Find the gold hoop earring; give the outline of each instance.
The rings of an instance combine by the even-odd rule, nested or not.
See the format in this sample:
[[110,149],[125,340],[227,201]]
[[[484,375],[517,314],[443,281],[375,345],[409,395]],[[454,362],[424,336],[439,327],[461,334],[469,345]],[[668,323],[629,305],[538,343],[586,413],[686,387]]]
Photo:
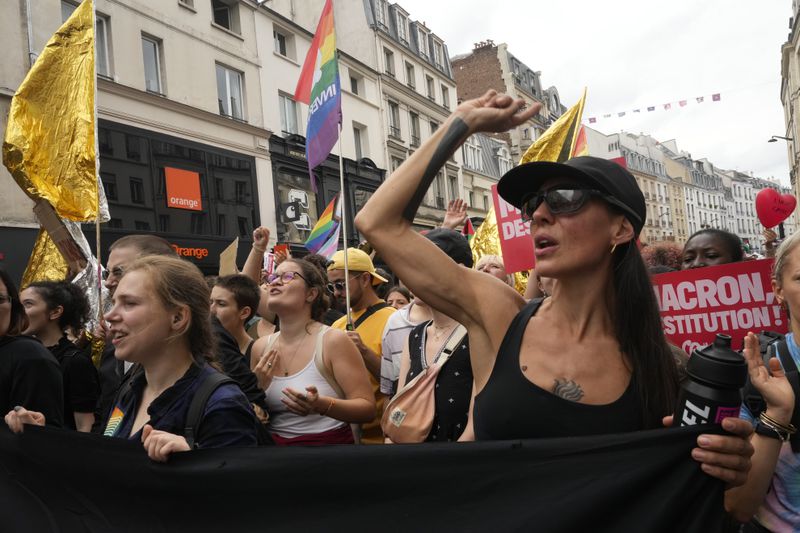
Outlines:
[[611,249],[610,253],[613,255],[617,246],[617,243],[613,243]]

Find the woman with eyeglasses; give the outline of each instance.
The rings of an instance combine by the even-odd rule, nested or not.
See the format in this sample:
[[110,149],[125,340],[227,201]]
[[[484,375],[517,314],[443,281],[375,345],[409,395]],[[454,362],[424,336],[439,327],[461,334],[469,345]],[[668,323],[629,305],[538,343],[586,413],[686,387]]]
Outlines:
[[77,347],[67,336],[68,329],[77,332],[83,329],[87,321],[90,309],[88,300],[80,288],[74,284],[66,281],[40,281],[32,283],[22,291],[20,296],[29,322],[26,334],[34,336],[42,342],[58,360],[62,368],[64,385],[64,423],[65,427],[83,432],[90,432],[95,420],[94,412],[100,392],[98,373],[89,354]]
[[[559,437],[625,432],[660,427],[673,410],[678,386],[677,370],[662,330],[658,307],[636,241],[646,217],[645,201],[632,175],[616,163],[592,157],[576,157],[565,164],[541,162],[520,165],[504,175],[497,187],[501,197],[525,213],[534,245],[537,273],[556,280],[551,297],[527,303],[516,291],[480,272],[456,265],[439,249],[413,230],[412,223],[418,207],[433,179],[458,147],[474,132],[502,132],[528,121],[541,107],[537,104],[525,109],[523,100],[489,91],[480,98],[463,102],[440,129],[381,186],[356,216],[356,225],[400,279],[433,308],[467,326],[475,384],[474,429],[477,440]],[[694,452],[706,473],[739,485],[746,479],[752,447],[745,441],[753,428],[743,420],[725,419],[722,426],[738,436],[702,435]]]
[[22,333],[28,328],[28,320],[15,284],[5,270],[0,267],[0,413],[6,413],[23,405],[42,414],[42,421],[46,420],[48,426],[61,427],[63,423],[63,381],[62,374],[58,361],[39,341]]
[[356,347],[343,331],[329,328],[319,321],[328,306],[328,300],[322,274],[317,267],[303,260],[287,259],[268,277],[269,291],[269,308],[279,316],[281,331],[259,339],[253,347],[251,365],[266,395],[270,421],[269,429],[277,445],[301,445],[312,446],[355,443],[349,423],[363,423],[373,420],[376,410],[367,370]]

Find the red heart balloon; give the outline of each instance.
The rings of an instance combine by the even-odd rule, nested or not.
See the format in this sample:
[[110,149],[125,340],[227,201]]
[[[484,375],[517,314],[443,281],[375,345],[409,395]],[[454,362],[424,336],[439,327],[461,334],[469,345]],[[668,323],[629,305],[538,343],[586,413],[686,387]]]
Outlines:
[[767,188],[760,191],[756,197],[755,203],[757,215],[762,224],[766,228],[773,228],[788,218],[795,209],[797,201],[795,197],[791,194],[779,194],[775,189]]

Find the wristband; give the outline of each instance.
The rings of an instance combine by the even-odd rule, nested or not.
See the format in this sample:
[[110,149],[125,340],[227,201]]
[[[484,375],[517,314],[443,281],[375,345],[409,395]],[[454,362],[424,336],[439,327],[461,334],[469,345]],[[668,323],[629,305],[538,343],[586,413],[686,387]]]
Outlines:
[[321,416],[327,416],[327,415],[331,409],[335,404],[336,403],[336,399],[335,398],[331,398],[331,401],[326,410],[322,413],[321,412]]

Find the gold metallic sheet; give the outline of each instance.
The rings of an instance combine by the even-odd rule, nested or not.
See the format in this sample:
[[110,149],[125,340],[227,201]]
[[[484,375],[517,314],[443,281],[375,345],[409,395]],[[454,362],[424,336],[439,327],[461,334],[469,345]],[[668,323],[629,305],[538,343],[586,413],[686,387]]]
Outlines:
[[34,200],[47,199],[61,217],[76,221],[94,220],[98,213],[98,185],[95,154],[95,95],[94,18],[92,0],[85,0],[52,37],[20,86],[12,100],[3,146],[3,162],[21,188]]
[[25,288],[31,283],[35,281],[60,281],[66,279],[68,268],[67,263],[46,230],[40,228],[31,256],[22,278],[21,288]]

